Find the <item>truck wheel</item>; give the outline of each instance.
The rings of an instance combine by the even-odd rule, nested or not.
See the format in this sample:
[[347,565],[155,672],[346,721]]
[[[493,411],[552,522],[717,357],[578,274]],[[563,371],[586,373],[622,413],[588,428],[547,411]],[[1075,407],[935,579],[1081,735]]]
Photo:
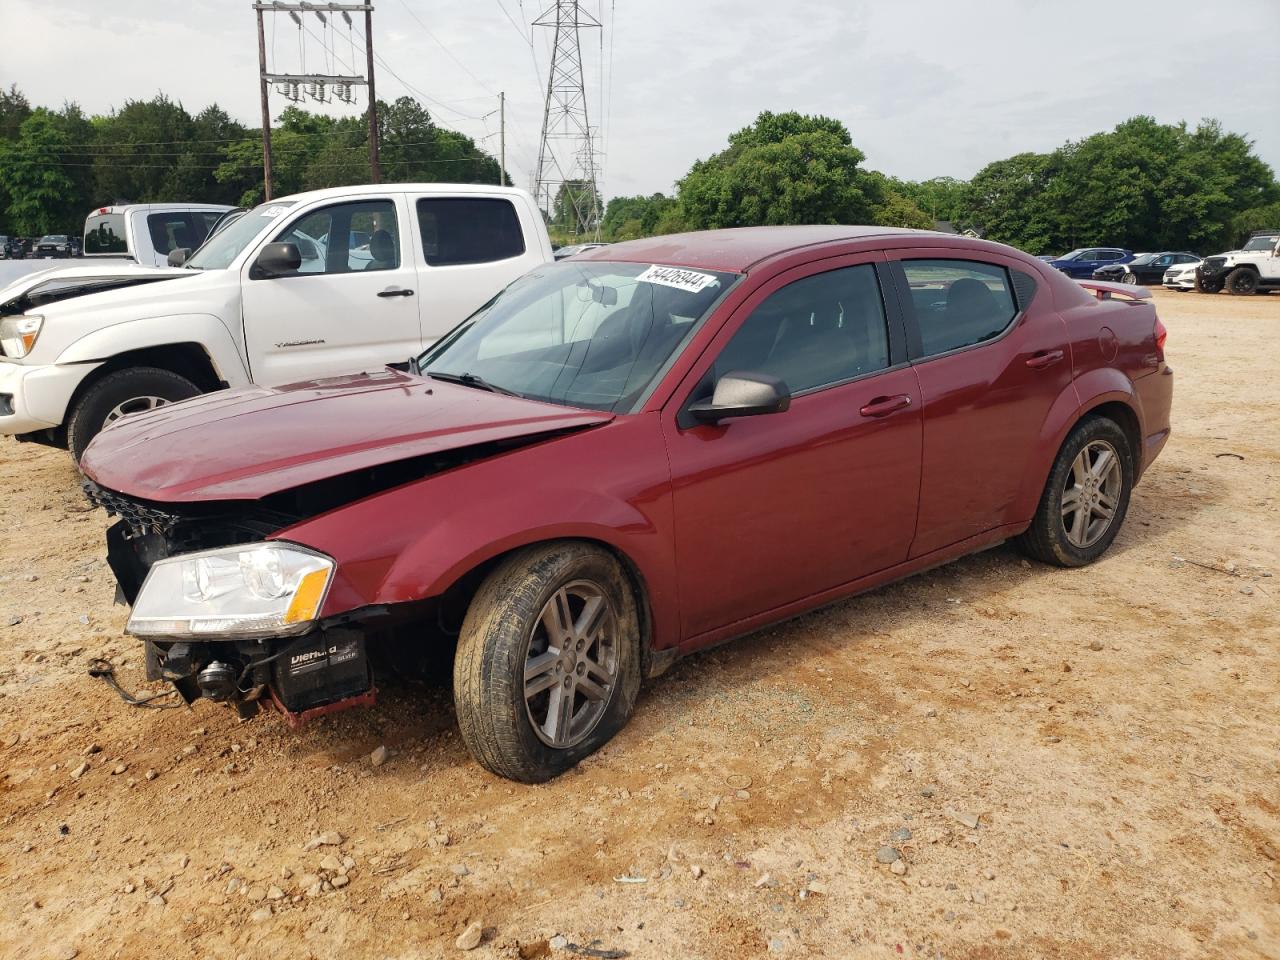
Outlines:
[[1197,276],[1195,283],[1196,290],[1203,293],[1217,293],[1221,291],[1223,285],[1221,281],[1205,281]]
[[1102,417],[1090,417],[1078,424],[1067,437],[1052,467],[1035,516],[1028,530],[1016,538],[1017,545],[1027,554],[1043,562],[1064,567],[1077,567],[1092,563],[1104,553],[1117,534],[1126,515],[1134,476],[1133,458],[1127,434],[1113,421]]
[[68,420],[68,446],[76,462],[80,461],[90,442],[106,426],[122,416],[155,408],[199,395],[201,390],[186,378],[167,370],[151,367],[132,367],[110,373],[95,382],[80,396]]
[[1226,288],[1231,295],[1251,295],[1256,292],[1259,282],[1259,275],[1253,271],[1243,266],[1232,271],[1226,278]]
[[473,598],[459,636],[454,663],[454,698],[461,735],[474,758],[490,772],[524,783],[543,783],[570,768],[611,739],[630,718],[640,687],[639,619],[633,591],[617,559],[603,549],[579,542],[565,541],[519,550],[491,572]]

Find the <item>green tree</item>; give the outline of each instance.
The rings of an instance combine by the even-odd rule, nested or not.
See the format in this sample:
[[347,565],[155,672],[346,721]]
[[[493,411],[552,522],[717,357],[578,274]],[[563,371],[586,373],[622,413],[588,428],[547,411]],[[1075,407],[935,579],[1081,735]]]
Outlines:
[[677,199],[658,192],[648,196],[625,196],[612,198],[608,203],[602,222],[602,235],[609,241],[619,241],[654,235],[665,231],[658,229],[664,216],[676,209]]
[[70,143],[55,114],[39,107],[20,125],[17,139],[0,147],[0,183],[9,201],[6,209],[10,231],[20,234],[37,235],[71,229],[69,223],[74,222],[73,210],[80,203],[74,192],[75,183],[69,175],[63,159]]
[[819,223],[865,223],[873,218],[874,207],[883,197],[880,182],[858,166],[866,158],[853,144],[846,128],[834,119],[791,112],[780,114],[764,112],[753,125],[730,135],[728,149],[696,163],[677,187],[681,218],[691,229],[776,224]]

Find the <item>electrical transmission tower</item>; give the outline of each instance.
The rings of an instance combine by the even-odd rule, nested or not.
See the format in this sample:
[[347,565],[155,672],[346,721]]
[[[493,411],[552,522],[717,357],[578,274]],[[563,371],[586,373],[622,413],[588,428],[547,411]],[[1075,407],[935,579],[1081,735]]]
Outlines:
[[573,212],[573,234],[592,234],[598,238],[600,218],[596,157],[593,133],[588,118],[579,30],[601,28],[601,22],[581,8],[578,0],[556,0],[553,4],[534,21],[533,25],[554,29],[554,35],[535,183],[535,198],[551,220],[558,212],[554,208],[563,193]]
[[[257,16],[257,32],[260,72],[260,94],[262,117],[264,187],[264,199],[271,200],[273,193],[272,180],[271,127],[268,94],[270,84],[275,84],[277,92],[293,102],[299,102],[306,96],[320,103],[328,102],[329,97],[348,103],[354,103],[353,87],[367,86],[369,99],[368,110],[370,167],[373,183],[381,182],[378,147],[372,30],[373,2],[350,3],[271,0],[252,4]],[[354,29],[351,12],[364,12],[367,75],[335,75],[308,73],[291,74],[268,72],[263,13],[287,13],[299,29],[299,41],[306,28],[302,17],[312,13],[326,29],[331,25],[324,14],[341,14],[349,34]]]

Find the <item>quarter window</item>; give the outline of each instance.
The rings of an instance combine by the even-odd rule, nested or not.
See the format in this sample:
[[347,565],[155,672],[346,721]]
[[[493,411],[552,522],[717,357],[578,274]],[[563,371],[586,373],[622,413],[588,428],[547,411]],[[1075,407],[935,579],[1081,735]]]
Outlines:
[[514,207],[508,200],[496,198],[454,198],[420,198],[416,205],[423,248],[427,263],[432,266],[442,266],[493,262],[522,255],[526,250],[523,232]]
[[398,223],[393,202],[389,200],[373,200],[331,206],[306,214],[275,237],[276,242],[295,243],[301,255],[299,274],[337,274],[397,269],[400,265],[400,252]]
[[1007,271],[1002,267],[991,264],[960,260],[914,260],[902,262],[920,334],[922,355],[931,356],[973,345],[997,337],[1006,329],[1017,313]]
[[794,395],[879,370],[889,366],[889,347],[884,307],[874,267],[868,264],[839,269],[798,280],[773,293],[750,314],[716,360],[715,379],[734,371],[762,372],[781,378]]

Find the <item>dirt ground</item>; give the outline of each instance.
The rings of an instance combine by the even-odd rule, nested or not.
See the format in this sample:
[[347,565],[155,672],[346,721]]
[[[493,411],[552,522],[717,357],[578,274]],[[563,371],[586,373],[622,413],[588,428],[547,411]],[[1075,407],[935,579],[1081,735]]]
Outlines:
[[[90,656],[110,656],[128,689],[142,687],[140,646],[125,636],[104,557],[104,515],[87,511],[66,454],[0,440],[0,956],[27,958],[422,958],[462,955],[454,941],[471,922],[485,929],[474,957],[571,957],[588,948],[644,958],[845,957],[1280,958],[1280,571],[1280,298],[1157,294],[1177,378],[1173,440],[1135,493],[1126,527],[1102,563],[1073,572],[1031,564],[1004,546],[688,660],[646,688],[632,723],[605,752],[545,787],[516,786],[482,772],[459,744],[446,687],[388,689],[375,709],[332,716],[296,733],[269,712],[247,722],[205,701],[188,710],[131,710],[85,671]],[[883,846],[899,851],[899,866],[878,862]],[[374,767],[369,754],[383,744],[391,759]]]

